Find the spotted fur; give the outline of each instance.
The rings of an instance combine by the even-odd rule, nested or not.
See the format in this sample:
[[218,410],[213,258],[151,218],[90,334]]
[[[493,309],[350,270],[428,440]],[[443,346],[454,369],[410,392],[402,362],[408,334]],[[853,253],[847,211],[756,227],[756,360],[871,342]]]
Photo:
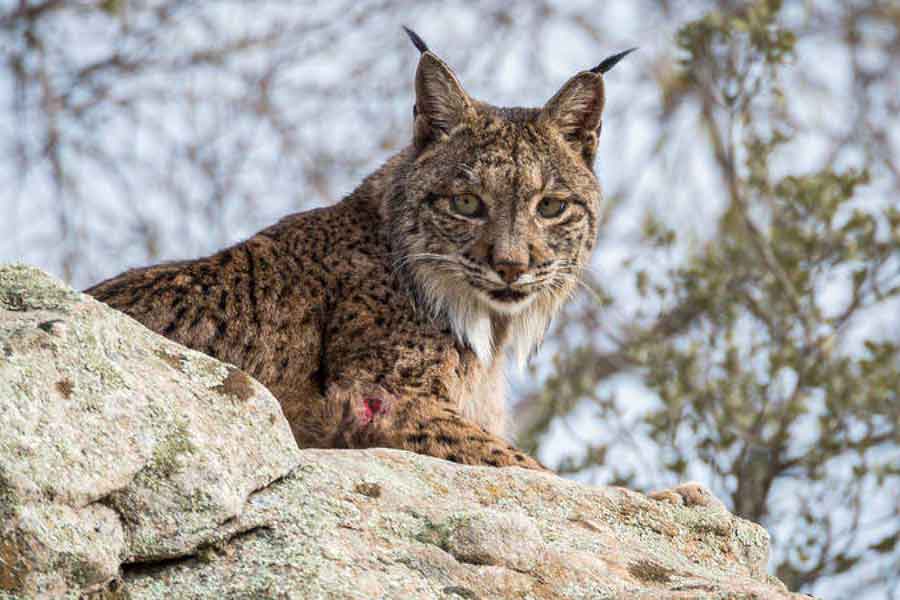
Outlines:
[[[604,97],[602,74],[585,71],[572,78],[542,109],[498,108],[470,98],[446,64],[425,47],[417,69],[414,141],[335,206],[289,216],[248,240],[204,258],[131,270],[86,291],[175,341],[236,365],[268,386],[279,399],[300,447],[397,447],[467,464],[541,466],[505,441],[503,355],[510,349],[523,362],[539,343],[551,319],[572,292],[596,242],[600,188],[592,170]],[[543,199],[560,199],[565,210],[549,218],[539,211]],[[477,218],[459,213],[460,197],[481,201]]]

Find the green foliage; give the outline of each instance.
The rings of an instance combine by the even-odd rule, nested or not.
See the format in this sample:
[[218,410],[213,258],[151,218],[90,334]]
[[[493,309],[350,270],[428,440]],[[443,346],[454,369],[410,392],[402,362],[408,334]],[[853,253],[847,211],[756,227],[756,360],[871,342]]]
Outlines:
[[741,12],[729,14],[714,10],[699,20],[687,24],[680,29],[676,38],[678,46],[685,52],[685,56],[681,59],[684,75],[692,78],[696,72],[694,65],[700,60],[721,56],[729,44],[736,43],[744,44],[754,57],[770,65],[782,64],[793,53],[796,37],[792,31],[779,27],[777,18],[782,6],[781,0],[771,0],[751,3]]
[[[781,1],[759,1],[733,13],[713,12],[681,28],[677,36],[680,56],[680,93],[700,106],[701,127],[709,134],[709,152],[720,173],[725,206],[712,239],[699,246],[651,213],[641,225],[644,249],[686,248],[686,259],[662,273],[636,269],[633,286],[640,302],[659,308],[657,322],[632,324],[615,350],[600,352],[589,344],[562,361],[540,397],[555,406],[525,435],[536,447],[555,416],[589,399],[606,425],[623,432],[614,443],[593,443],[584,457],[563,460],[564,472],[581,472],[606,460],[607,481],[635,486],[647,481],[637,467],[618,464],[608,458],[638,431],[646,441],[633,452],[672,482],[684,478],[697,463],[736,513],[769,526],[775,535],[776,572],[792,589],[807,589],[825,577],[855,572],[872,552],[888,557],[887,565],[899,565],[900,506],[896,501],[900,454],[900,331],[893,316],[900,310],[900,214],[895,199],[861,202],[872,182],[871,164],[841,169],[829,164],[811,172],[783,175],[782,158],[797,149],[779,77],[793,55],[798,36],[783,24]],[[627,420],[614,394],[597,394],[597,384],[622,372],[638,374],[657,399],[637,420]],[[790,489],[797,498],[786,504],[775,490]],[[783,531],[803,531],[803,535],[779,536]],[[699,143],[691,152],[707,152]]]

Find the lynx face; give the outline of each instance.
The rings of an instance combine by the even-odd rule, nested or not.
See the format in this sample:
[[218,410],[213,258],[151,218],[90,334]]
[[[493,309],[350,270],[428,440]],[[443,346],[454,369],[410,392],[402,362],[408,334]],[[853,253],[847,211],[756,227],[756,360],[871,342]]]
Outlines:
[[536,115],[521,110],[516,118],[497,110],[482,109],[486,112],[471,125],[460,128],[416,163],[409,179],[429,184],[411,186],[418,231],[409,256],[421,278],[445,280],[445,287],[455,286],[461,294],[469,294],[491,312],[515,316],[535,302],[557,304],[572,290],[582,265],[588,259],[596,238],[596,216],[599,198],[598,184],[580,157],[573,155],[559,136],[534,122]]
[[458,339],[471,346],[486,365],[493,356],[495,324],[498,318],[508,320],[509,338],[522,364],[542,337],[553,315],[575,288],[583,266],[588,261],[596,239],[600,189],[592,170],[604,97],[602,76],[585,71],[572,78],[542,109],[498,108],[469,98],[448,66],[427,50],[420,60],[416,78],[415,138],[413,159],[387,204],[399,264],[411,275],[421,300],[436,314],[446,314]]

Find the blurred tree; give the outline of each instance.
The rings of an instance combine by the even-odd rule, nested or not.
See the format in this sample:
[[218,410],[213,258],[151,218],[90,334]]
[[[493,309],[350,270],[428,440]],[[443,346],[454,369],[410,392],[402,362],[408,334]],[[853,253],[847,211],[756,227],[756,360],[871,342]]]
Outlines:
[[[773,570],[792,589],[846,594],[863,589],[897,590],[896,575],[900,570],[900,352],[896,316],[900,307],[900,214],[895,154],[876,111],[861,115],[838,142],[863,149],[851,162],[858,167],[837,167],[842,146],[827,148],[835,157],[807,173],[792,173],[790,155],[804,131],[792,114],[799,99],[783,86],[781,74],[794,55],[798,33],[788,25],[781,2],[768,0],[711,13],[682,27],[678,33],[679,69],[663,87],[667,107],[690,105],[698,122],[690,151],[709,152],[718,172],[723,207],[714,233],[705,240],[692,239],[651,212],[642,221],[644,247],[680,256],[671,267],[640,266],[633,256],[626,261],[635,275],[634,296],[623,300],[641,306],[604,347],[594,338],[558,355],[553,375],[519,406],[530,422],[524,433],[529,449],[537,452],[560,415],[581,418],[587,409],[610,434],[585,440],[557,463],[562,472],[585,475],[597,464],[596,478],[638,488],[697,477],[711,485],[736,513],[768,527],[777,544]],[[848,4],[837,10],[854,63],[852,98],[863,106],[878,102],[878,91],[865,86],[885,81],[896,68],[900,14],[896,7]],[[638,412],[600,384],[625,372],[640,377],[653,400]],[[618,309],[613,283],[595,289],[602,301],[574,320],[578,328]],[[887,195],[864,194],[874,172],[887,183]],[[888,58],[864,67],[862,55],[883,44]],[[575,325],[570,321],[560,325],[560,336]],[[886,43],[872,33],[892,32]],[[880,101],[896,104],[896,94]]]
[[[198,2],[194,0],[125,0],[107,1],[11,0],[0,4],[0,184],[5,222],[0,224],[0,254],[17,256],[46,266],[79,286],[121,270],[122,266],[202,253],[232,242],[299,207],[332,202],[373,159],[402,144],[390,127],[355,140],[351,149],[337,140],[344,130],[360,129],[374,114],[390,121],[393,112],[367,104],[349,82],[357,71],[379,74],[396,65],[399,52],[389,57],[353,54],[353,61],[339,59],[340,39],[356,29],[378,30],[379,9],[400,2],[263,2],[254,7],[237,2]],[[321,120],[322,106],[331,106],[331,119]],[[406,42],[396,33],[396,48]],[[347,110],[337,124],[335,113]]]
[[739,513],[765,524],[773,536],[773,568],[791,587],[833,598],[900,593],[898,389],[898,209],[900,127],[900,10],[894,0],[742,0],[529,1],[279,0],[199,2],[195,0],[6,0],[0,8],[0,260],[27,260],[82,286],[135,265],[202,254],[245,237],[288,212],[334,201],[410,138],[411,77],[416,56],[398,26],[409,23],[455,68],[474,95],[504,105],[538,105],[570,75],[614,51],[638,44],[642,49],[611,75],[597,170],[606,190],[608,209],[599,249],[581,294],[556,324],[528,382],[518,387],[524,441],[567,476],[651,490],[691,477],[709,485]]

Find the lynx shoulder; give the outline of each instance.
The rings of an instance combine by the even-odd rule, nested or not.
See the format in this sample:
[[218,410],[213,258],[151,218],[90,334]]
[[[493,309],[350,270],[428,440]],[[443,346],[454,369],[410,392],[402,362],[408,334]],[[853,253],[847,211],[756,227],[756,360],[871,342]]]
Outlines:
[[592,170],[604,102],[604,73],[625,53],[572,77],[542,108],[499,108],[474,99],[465,92],[452,70],[414,34],[410,35],[422,52],[415,77],[415,100],[412,143],[362,182],[355,191],[335,206],[292,215],[241,243],[204,258],[129,270],[86,291],[173,340],[238,366],[268,386],[279,399],[299,445],[306,447],[397,447],[467,464],[541,466],[505,441],[503,357],[510,352],[523,362],[539,343],[552,318],[575,289],[583,265],[589,260],[597,235],[600,188]]

